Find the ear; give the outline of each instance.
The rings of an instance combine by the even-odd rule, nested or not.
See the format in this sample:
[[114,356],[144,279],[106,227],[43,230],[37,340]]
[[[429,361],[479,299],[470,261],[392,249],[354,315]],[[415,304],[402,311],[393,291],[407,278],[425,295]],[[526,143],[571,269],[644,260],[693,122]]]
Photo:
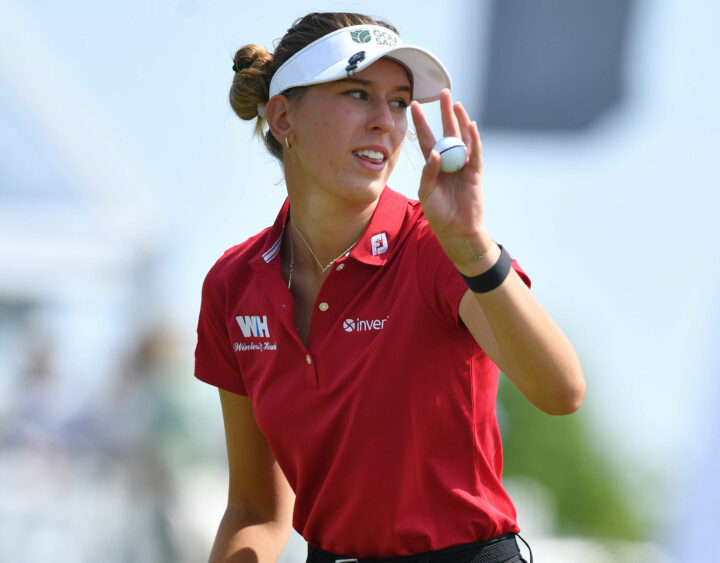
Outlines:
[[290,100],[281,94],[278,94],[270,99],[267,104],[265,111],[265,118],[271,132],[278,142],[282,145],[286,138],[292,138],[293,129],[289,115],[290,109]]

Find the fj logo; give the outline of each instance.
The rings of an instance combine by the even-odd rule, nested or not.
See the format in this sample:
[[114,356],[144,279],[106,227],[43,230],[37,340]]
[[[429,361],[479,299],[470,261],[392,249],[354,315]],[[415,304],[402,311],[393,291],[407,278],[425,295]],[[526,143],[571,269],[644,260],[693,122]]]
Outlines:
[[385,232],[371,236],[371,243],[372,255],[379,255],[385,253],[388,249],[387,237]]
[[263,315],[262,317],[253,315],[254,316],[249,316],[236,316],[236,320],[242,332],[244,337],[270,337],[268,327],[267,316]]

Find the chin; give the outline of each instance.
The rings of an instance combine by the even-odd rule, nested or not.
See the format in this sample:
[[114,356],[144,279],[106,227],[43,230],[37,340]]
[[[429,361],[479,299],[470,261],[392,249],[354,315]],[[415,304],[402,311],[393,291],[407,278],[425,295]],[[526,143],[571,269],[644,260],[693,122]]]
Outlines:
[[371,182],[357,184],[353,191],[355,193],[359,196],[368,201],[374,201],[379,198],[386,184],[386,180],[379,179]]
[[386,179],[382,178],[370,179],[355,176],[351,178],[346,177],[339,179],[336,185],[341,187],[342,194],[355,201],[370,202],[375,201],[381,194],[386,184]]

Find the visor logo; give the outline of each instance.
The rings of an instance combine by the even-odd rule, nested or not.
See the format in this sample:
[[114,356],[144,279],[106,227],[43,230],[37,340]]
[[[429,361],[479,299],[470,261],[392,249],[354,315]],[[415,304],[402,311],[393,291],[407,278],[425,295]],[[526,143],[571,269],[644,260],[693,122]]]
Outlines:
[[352,40],[357,43],[363,44],[371,41],[371,33],[367,30],[356,30],[350,32]]
[[382,31],[375,29],[373,33],[375,37],[375,44],[383,46],[395,47],[398,43],[398,38],[395,34],[390,31]]

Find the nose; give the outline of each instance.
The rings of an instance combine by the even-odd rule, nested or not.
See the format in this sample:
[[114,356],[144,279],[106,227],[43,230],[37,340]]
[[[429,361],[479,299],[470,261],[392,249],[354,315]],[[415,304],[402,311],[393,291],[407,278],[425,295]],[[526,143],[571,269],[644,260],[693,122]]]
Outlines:
[[367,125],[368,129],[373,131],[388,132],[392,130],[395,125],[395,120],[390,107],[386,100],[382,99],[377,99],[370,107]]

